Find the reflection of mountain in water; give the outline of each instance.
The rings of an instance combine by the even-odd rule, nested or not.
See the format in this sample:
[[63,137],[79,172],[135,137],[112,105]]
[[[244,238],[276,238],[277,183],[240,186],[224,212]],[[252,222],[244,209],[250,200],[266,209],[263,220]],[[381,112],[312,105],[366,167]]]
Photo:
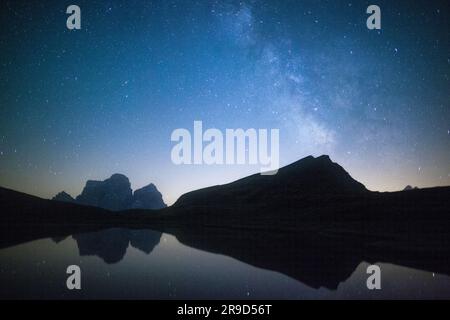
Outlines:
[[174,234],[180,243],[198,249],[209,252],[228,256],[259,268],[276,271],[295,279],[312,288],[324,287],[335,290],[343,282],[353,274],[361,262],[378,263],[388,263],[415,269],[450,275],[449,253],[450,249],[446,244],[437,245],[433,250],[424,246],[419,251],[413,243],[400,253],[395,247],[386,247],[386,243],[391,243],[390,239],[381,239],[377,237],[354,235],[342,235],[331,232],[322,232],[318,233],[304,230],[276,233],[271,231],[255,230],[251,232],[247,230],[226,228],[205,228],[200,230],[196,229],[174,228],[165,231]]
[[359,264],[364,261],[361,246],[338,238],[330,238],[310,233],[277,233],[261,231],[247,232],[237,229],[204,229],[201,233],[197,230],[176,229],[170,230],[182,244],[205,251],[228,256],[259,268],[279,272],[297,280],[310,287],[314,288],[325,287],[331,289],[336,289],[339,283],[349,278]]
[[99,257],[109,264],[116,263],[122,260],[129,245],[149,255],[158,243],[159,243],[162,233],[150,230],[139,230],[117,229],[109,229],[107,230],[78,234],[72,236],[77,242],[80,256],[85,256],[94,255]]

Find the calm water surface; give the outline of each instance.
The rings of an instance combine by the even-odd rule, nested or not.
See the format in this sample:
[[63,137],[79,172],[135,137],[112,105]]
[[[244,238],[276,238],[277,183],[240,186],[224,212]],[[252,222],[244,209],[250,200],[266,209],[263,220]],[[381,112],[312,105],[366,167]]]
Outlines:
[[[425,299],[440,298],[450,298],[450,277],[390,264],[378,263],[382,271],[382,290],[370,291],[366,288],[366,269],[369,263],[361,262],[348,279],[344,279],[335,290],[323,288],[315,289],[287,276],[277,272],[257,268],[229,257],[195,249],[181,244],[174,236],[149,230],[134,231],[122,229],[113,229],[99,232],[71,236],[64,239],[42,239],[0,250],[0,298],[73,299],[105,298],[120,299],[222,299],[340,299],[421,298]],[[66,267],[73,264],[80,265],[82,273],[82,288],[79,292],[66,290]]]

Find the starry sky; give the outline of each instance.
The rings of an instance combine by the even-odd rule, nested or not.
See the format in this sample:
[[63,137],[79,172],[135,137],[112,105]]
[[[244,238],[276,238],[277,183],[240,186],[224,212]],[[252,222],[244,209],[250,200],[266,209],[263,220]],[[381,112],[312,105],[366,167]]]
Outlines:
[[[64,190],[76,197],[88,179],[104,179],[117,172],[128,175],[134,190],[153,181],[169,204],[188,191],[211,185],[225,183],[259,171],[259,166],[249,165],[175,166],[171,160],[171,132],[179,127],[193,130],[193,120],[202,120],[204,128],[278,128],[280,132],[280,164],[285,165],[308,155],[328,154],[354,177],[372,190],[387,191],[403,189],[407,185],[426,187],[450,184],[450,77],[449,9],[446,1],[321,1],[317,0],[241,1],[182,1],[116,0],[29,1],[16,0],[1,2],[0,38],[0,185],[46,198]],[[382,30],[368,30],[366,9],[371,3],[381,7]],[[66,9],[71,3],[81,7],[81,30],[68,30]]]

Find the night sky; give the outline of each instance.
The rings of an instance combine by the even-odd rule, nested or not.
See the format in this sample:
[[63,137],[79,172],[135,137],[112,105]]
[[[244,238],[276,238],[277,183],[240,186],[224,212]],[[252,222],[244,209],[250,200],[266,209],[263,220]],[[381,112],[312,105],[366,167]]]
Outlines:
[[[423,187],[450,185],[450,58],[448,1],[188,1],[140,1],[136,0],[110,1],[14,1],[1,1],[0,58],[0,185],[44,197],[50,197],[63,189],[76,197],[87,179],[104,179],[117,172],[127,175],[135,189],[154,182],[163,194],[166,202],[172,203],[184,192],[206,186],[228,182],[259,171],[259,166],[242,165],[228,166],[176,166],[171,162],[170,153],[174,143],[169,139],[173,130],[179,128],[193,129],[193,120],[202,120],[204,128],[280,128],[280,163],[285,165],[308,155],[328,154],[354,177],[372,190],[401,190],[407,185]],[[366,9],[372,3],[381,7],[382,30],[368,30]],[[66,9],[71,3],[81,6],[81,30],[68,30]]]

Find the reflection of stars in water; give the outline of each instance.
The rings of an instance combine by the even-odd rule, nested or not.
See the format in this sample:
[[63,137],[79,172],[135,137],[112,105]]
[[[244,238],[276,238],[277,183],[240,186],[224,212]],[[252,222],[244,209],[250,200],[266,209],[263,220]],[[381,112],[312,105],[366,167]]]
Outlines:
[[36,262],[36,265],[38,268],[42,266],[40,265],[44,265],[47,263],[45,262],[47,261],[44,260]]
[[172,287],[172,284],[169,280],[168,285],[168,296],[170,297],[174,297],[174,299],[177,295],[176,291],[176,287]]
[[248,297],[250,296],[250,291],[248,283],[246,283],[245,288],[247,298]]

